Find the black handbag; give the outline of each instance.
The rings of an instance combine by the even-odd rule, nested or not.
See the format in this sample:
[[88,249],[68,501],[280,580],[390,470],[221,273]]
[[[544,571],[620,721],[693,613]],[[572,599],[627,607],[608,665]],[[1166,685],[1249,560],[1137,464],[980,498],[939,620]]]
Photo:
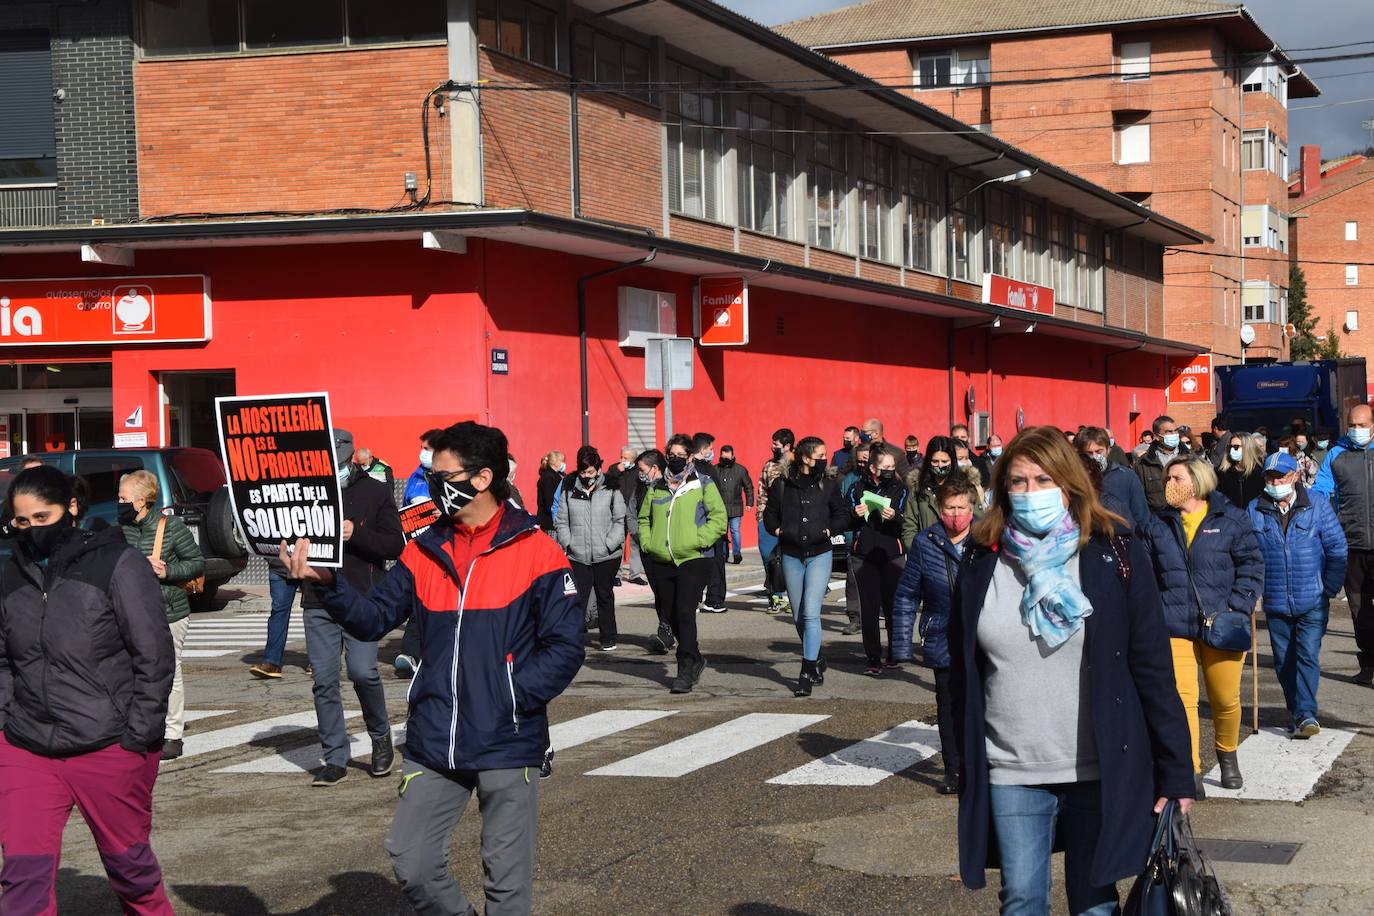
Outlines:
[[768,593],[773,594],[786,594],[786,585],[781,548],[778,544],[768,557],[765,567],[765,586]]
[[1197,848],[1187,816],[1180,811],[1177,801],[1170,799],[1158,817],[1145,869],[1134,882],[1123,909],[1124,916],[1233,916],[1233,912],[1217,878]]
[[1252,621],[1250,615],[1227,608],[1213,614],[1208,615],[1194,581],[1185,543],[1184,548],[1187,574],[1198,608],[1200,637],[1207,646],[1217,650],[1245,652],[1252,648]]

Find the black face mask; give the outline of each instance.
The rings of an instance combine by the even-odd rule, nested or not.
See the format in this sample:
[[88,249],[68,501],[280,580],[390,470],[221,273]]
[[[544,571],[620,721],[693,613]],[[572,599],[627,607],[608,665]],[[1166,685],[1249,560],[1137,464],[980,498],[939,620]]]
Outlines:
[[883,482],[890,482],[896,479],[896,472],[892,469],[887,469],[879,471],[879,480]]
[[16,529],[15,534],[16,539],[34,560],[45,560],[50,557],[53,551],[62,541],[66,533],[72,526],[72,518],[65,513],[55,524]]
[[670,456],[667,460],[667,465],[669,472],[675,475],[679,475],[683,473],[687,466],[687,458],[679,456]]
[[951,469],[952,465],[939,466],[933,465],[931,467],[931,471],[934,477],[941,478],[946,477]]
[[906,452],[906,454],[909,464],[915,464],[920,460],[921,454],[918,450],[910,450]]
[[718,462],[718,466],[722,468],[728,468],[733,467],[735,463],[735,459],[722,457]]
[[430,496],[434,503],[441,513],[449,517],[455,516],[479,493],[470,480],[452,482],[444,480],[442,476],[432,471],[425,474]]
[[772,448],[772,457],[774,461],[780,461],[783,456],[783,449],[776,447]]
[[819,475],[823,474],[827,466],[828,458],[826,457],[816,458],[812,473]]
[[138,511],[136,507],[131,503],[117,503],[117,520],[120,525],[128,526],[136,523]]

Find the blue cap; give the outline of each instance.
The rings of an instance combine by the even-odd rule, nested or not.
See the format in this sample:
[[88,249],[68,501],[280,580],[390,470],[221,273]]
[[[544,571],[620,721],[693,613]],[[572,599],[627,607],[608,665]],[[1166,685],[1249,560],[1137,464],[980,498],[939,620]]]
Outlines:
[[1265,462],[1264,469],[1266,473],[1274,472],[1284,477],[1298,470],[1297,460],[1289,453],[1281,450],[1272,454]]

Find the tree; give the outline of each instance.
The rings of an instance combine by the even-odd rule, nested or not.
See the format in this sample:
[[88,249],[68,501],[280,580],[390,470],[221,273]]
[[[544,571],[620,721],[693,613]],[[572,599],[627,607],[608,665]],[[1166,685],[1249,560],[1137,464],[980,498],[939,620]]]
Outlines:
[[1290,266],[1290,279],[1288,295],[1288,320],[1295,328],[1295,333],[1290,343],[1290,360],[1307,360],[1318,358],[1324,347],[1332,346],[1331,337],[1335,332],[1331,330],[1324,341],[1315,332],[1317,317],[1313,314],[1307,299],[1305,276],[1301,267],[1295,263]]
[[1335,328],[1329,326],[1325,337],[1322,341],[1316,358],[1325,359],[1340,359],[1343,355],[1340,350],[1339,343],[1339,336]]

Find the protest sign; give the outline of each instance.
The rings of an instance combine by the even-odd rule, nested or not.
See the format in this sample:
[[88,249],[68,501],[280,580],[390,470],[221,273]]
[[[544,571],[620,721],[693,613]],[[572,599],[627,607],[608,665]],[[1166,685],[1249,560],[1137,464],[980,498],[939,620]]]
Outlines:
[[408,543],[423,534],[433,523],[439,519],[440,514],[432,499],[425,498],[411,503],[400,510],[400,519],[405,541]]
[[250,549],[261,556],[276,557],[282,540],[292,545],[299,538],[310,539],[309,559],[312,565],[339,568],[343,556],[341,492],[336,471],[332,425],[327,393],[219,397],[215,400],[222,457],[227,471],[234,517]]

